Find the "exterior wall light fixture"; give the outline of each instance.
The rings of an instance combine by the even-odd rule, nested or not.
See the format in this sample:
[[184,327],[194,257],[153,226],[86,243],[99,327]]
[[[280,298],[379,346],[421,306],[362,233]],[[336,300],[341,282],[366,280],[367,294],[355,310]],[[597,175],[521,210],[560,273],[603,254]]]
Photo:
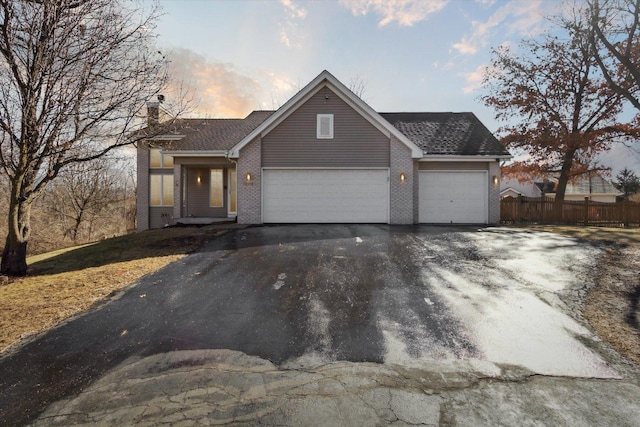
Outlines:
[[494,175],[493,178],[493,182],[494,186],[497,186],[499,182],[499,179],[497,175]]
[[252,181],[252,177],[251,173],[248,172],[246,175],[246,179],[245,179],[247,184],[251,183]]
[[199,174],[197,177],[197,183],[200,184],[201,182],[201,177]]
[[406,176],[404,172],[401,172],[399,178],[401,183],[404,183],[405,182]]

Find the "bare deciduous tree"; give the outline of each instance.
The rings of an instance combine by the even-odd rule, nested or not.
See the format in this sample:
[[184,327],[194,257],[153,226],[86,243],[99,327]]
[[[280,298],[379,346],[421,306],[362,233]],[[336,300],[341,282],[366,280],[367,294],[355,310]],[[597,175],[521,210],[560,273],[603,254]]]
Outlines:
[[367,83],[365,79],[359,74],[355,74],[357,75],[352,76],[349,82],[349,86],[348,87],[355,95],[364,100],[364,96],[366,91]]
[[640,0],[588,0],[591,28],[590,41],[594,50],[596,59],[607,82],[614,91],[627,99],[636,109],[640,110],[640,57]]
[[9,275],[25,275],[27,270],[26,259],[27,243],[31,234],[31,216],[33,203],[67,166],[99,158],[119,147],[131,143],[130,135],[141,122],[137,116],[142,105],[160,91],[167,79],[165,59],[155,50],[153,28],[158,15],[158,6],[131,8],[132,3],[119,0],[63,0],[49,1],[27,0],[0,0],[0,170],[7,176],[10,183],[7,236],[2,258],[0,272]]
[[126,230],[130,213],[128,208],[130,202],[135,196],[133,190],[134,184],[129,182],[129,177],[120,159],[105,158],[81,164],[77,163],[70,166],[60,173],[59,177],[46,191],[43,197],[42,209],[47,216],[54,219],[61,232],[59,239],[60,243],[69,238],[74,244],[92,241],[96,238],[111,234],[120,234]]

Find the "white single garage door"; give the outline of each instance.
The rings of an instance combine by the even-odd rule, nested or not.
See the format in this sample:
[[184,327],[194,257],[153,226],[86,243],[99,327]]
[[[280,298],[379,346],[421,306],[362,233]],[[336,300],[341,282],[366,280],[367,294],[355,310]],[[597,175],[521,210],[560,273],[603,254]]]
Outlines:
[[488,176],[486,171],[420,171],[419,180],[419,222],[424,223],[484,224],[488,222]]
[[388,223],[389,195],[388,169],[285,169],[264,169],[263,174],[263,222],[268,223]]

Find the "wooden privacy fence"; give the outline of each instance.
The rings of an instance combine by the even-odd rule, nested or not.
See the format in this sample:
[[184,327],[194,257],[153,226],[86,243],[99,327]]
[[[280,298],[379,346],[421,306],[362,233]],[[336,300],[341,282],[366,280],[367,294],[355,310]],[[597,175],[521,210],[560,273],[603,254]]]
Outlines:
[[501,223],[506,224],[554,224],[608,226],[618,227],[625,226],[640,226],[640,203],[628,201],[613,203],[606,203],[589,201],[586,197],[584,201],[564,201],[557,204],[553,198],[544,197],[540,198],[530,198],[521,196],[517,198],[508,197],[501,200]]

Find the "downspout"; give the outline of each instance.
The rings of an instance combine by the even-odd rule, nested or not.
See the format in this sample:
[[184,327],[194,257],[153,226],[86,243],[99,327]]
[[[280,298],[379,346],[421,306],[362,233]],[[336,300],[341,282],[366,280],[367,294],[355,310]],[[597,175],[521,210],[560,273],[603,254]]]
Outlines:
[[237,160],[231,159],[230,156],[230,151],[226,149],[225,154],[225,158],[232,163],[233,163],[236,171],[236,188],[235,186],[236,194],[236,208],[235,212],[236,216],[236,221],[237,223],[238,213],[238,173]]
[[[225,157],[226,159],[234,164],[236,169],[236,174],[237,172],[237,160],[234,160],[230,158],[230,152],[231,151],[227,150],[225,152]],[[237,175],[236,177],[236,182],[237,180]]]

